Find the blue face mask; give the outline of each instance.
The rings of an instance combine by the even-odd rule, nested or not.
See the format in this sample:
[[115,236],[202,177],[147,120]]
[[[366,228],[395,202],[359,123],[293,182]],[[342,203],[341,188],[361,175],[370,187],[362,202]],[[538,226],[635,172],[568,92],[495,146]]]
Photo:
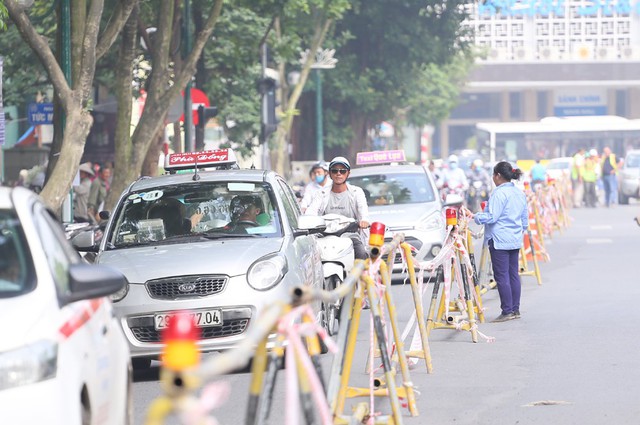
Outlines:
[[450,162],[452,163],[449,163],[449,168],[452,170],[454,170],[458,168],[458,164],[454,162]]
[[324,181],[326,176],[324,175],[316,175],[315,177],[315,181],[319,184],[323,182]]

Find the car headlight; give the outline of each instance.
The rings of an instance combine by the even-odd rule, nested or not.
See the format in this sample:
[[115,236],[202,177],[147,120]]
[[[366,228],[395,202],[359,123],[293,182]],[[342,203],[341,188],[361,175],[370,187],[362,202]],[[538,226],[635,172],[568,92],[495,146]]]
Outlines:
[[43,340],[32,344],[9,351],[0,353],[0,391],[3,390],[39,382],[56,377],[57,366],[58,346],[55,342],[48,340]]
[[279,283],[287,272],[287,261],[285,257],[280,254],[272,254],[258,260],[251,265],[247,273],[247,280],[250,286],[257,290],[267,290]]
[[115,303],[121,301],[128,293],[129,289],[129,285],[127,282],[127,284],[123,286],[123,288],[109,296],[110,300]]
[[426,231],[431,231],[440,229],[444,228],[444,224],[441,212],[437,211],[431,214],[430,214],[422,220],[415,225],[415,230]]

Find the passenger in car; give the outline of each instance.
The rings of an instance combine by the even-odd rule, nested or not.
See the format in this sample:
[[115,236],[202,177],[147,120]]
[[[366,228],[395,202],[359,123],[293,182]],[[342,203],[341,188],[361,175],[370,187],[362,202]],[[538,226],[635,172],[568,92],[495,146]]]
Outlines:
[[251,195],[238,195],[232,199],[230,205],[231,221],[225,228],[225,230],[232,232],[246,233],[246,228],[260,226],[258,218],[263,212],[262,202],[258,197]]

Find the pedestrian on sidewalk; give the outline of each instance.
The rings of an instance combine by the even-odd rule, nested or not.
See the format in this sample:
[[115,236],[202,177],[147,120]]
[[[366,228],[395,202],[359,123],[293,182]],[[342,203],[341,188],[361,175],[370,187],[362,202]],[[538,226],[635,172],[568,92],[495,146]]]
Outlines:
[[584,198],[586,206],[591,208],[595,208],[597,203],[596,185],[598,178],[598,165],[597,152],[594,150],[585,153],[585,157],[582,176],[584,184]]
[[509,162],[503,161],[495,165],[493,171],[493,181],[496,187],[490,196],[485,211],[474,214],[470,212],[466,213],[477,223],[485,225],[485,242],[489,248],[493,271],[501,302],[501,314],[492,322],[502,322],[519,318],[520,312],[521,283],[519,273],[519,251],[522,246],[524,232],[528,227],[528,209],[526,197],[523,191],[514,185],[513,180],[518,180],[522,175],[522,170],[513,167]]
[[617,203],[617,189],[618,191],[617,173],[618,167],[616,158],[609,147],[605,147],[603,151],[601,168],[602,170],[602,176],[604,191],[604,202],[606,207],[609,207]]
[[573,208],[579,208],[583,205],[584,191],[583,174],[584,170],[585,152],[585,148],[580,148],[572,158],[571,176],[573,199]]

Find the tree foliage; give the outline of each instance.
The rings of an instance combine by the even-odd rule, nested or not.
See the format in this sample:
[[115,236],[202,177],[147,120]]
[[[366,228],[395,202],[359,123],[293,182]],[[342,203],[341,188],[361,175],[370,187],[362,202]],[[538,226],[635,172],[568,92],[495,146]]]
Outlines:
[[[350,146],[350,155],[364,148],[367,130],[380,121],[396,118],[399,113],[411,112],[406,116],[413,124],[422,125],[445,117],[457,100],[457,88],[471,61],[471,38],[461,25],[466,16],[463,8],[464,2],[459,0],[414,2],[375,0],[353,2],[352,8],[336,26],[335,35],[332,39],[339,61],[335,69],[323,74],[326,82],[324,94],[326,111],[330,111],[327,117],[326,128],[328,146]],[[441,102],[437,101],[439,96],[449,96]]]

